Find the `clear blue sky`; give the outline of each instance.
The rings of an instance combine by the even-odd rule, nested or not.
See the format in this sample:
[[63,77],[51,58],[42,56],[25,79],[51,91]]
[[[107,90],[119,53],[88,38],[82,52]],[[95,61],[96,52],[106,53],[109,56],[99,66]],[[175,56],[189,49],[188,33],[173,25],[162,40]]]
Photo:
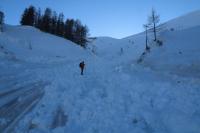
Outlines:
[[0,0],[0,9],[3,10],[6,16],[5,20],[7,24],[18,25],[22,13],[24,9],[30,5],[32,5],[38,8],[39,7],[42,9],[49,7],[58,12],[63,12],[66,18],[71,18],[80,19],[84,25],[85,23],[89,27],[91,36],[108,36],[118,38],[122,38],[142,31],[143,29],[142,25],[146,22],[148,14],[153,6],[161,16],[161,23],[171,19],[189,12],[200,9],[200,0]]

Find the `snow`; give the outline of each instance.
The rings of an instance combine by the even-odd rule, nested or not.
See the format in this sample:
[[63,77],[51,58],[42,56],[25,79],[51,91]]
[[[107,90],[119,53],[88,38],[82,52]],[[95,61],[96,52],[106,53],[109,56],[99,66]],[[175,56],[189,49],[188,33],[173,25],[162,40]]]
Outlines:
[[198,26],[200,25],[200,17],[199,19],[200,14],[200,10],[196,10],[198,11],[191,12],[182,16],[178,17],[163,24],[165,28],[166,27],[168,29],[174,28],[172,29],[176,30],[182,30]]
[[[45,60],[45,62],[50,61],[62,60],[62,58],[69,58],[67,53],[69,52],[71,53],[70,58],[78,59],[81,56],[77,57],[78,53],[81,55],[83,54],[87,54],[85,51],[81,50],[81,48],[75,45],[71,42],[67,40],[48,34],[41,32],[38,30],[34,28],[27,26],[18,26],[14,27],[10,26],[6,26],[5,30],[7,31],[0,36],[1,44],[1,45],[5,47],[5,49],[9,49],[9,52],[11,52],[15,54],[16,58],[22,59],[25,61],[37,62],[41,62]],[[65,45],[65,44],[69,44],[70,45]],[[48,47],[48,49],[45,48]],[[31,46],[32,48],[29,47]],[[71,51],[72,51],[74,52],[70,52]]]
[[183,76],[200,77],[200,66],[200,57],[200,52],[199,54],[200,48],[199,41],[200,41],[199,37],[198,37],[200,33],[200,26],[196,26],[198,27],[194,27],[180,31],[166,32],[165,32],[160,35],[162,38],[163,42],[163,46],[159,48],[153,48],[151,53],[144,59],[144,64],[152,68],[153,69],[171,72],[171,73],[178,74]]
[[[88,49],[84,49],[69,41],[40,31],[34,28],[27,26],[12,26],[6,25],[5,30],[0,36],[0,76],[0,94],[13,88],[15,89],[27,85],[41,81],[49,84],[44,87],[45,93],[35,108],[25,115],[15,127],[14,132],[19,133],[67,133],[65,132],[75,133],[79,132],[86,133],[120,133],[124,132],[147,133],[199,133],[200,129],[199,125],[200,121],[200,92],[199,88],[200,84],[199,77],[200,74],[199,63],[200,40],[198,36],[200,31],[200,27],[197,23],[200,17],[199,11],[197,11],[170,21],[164,25],[168,25],[169,29],[165,29],[160,32],[158,38],[163,41],[163,46],[157,46],[154,41],[150,41],[151,51],[146,54],[141,63],[136,63],[144,51],[145,45],[145,34],[142,33],[121,39],[117,39],[106,37],[100,37],[90,43]],[[83,59],[87,65],[83,76],[80,75],[79,64]],[[2,105],[9,99],[14,97],[0,97],[0,102]],[[0,122],[5,124],[5,118],[1,117]],[[169,30],[173,25],[174,31]],[[192,17],[194,22],[190,22]],[[19,93],[23,93],[23,88]],[[60,117],[65,115],[65,118]],[[181,29],[175,28],[182,27]]]

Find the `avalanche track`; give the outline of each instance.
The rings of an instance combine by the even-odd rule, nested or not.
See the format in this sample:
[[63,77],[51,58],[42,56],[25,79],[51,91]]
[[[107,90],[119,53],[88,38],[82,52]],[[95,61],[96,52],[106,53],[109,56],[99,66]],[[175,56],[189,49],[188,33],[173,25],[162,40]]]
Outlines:
[[15,130],[17,133],[24,132],[39,133],[37,132],[46,133],[50,132],[59,133],[70,132],[74,133],[81,132],[85,133],[100,132],[113,132],[117,133],[134,131],[133,132],[149,133],[158,132],[167,133],[171,132],[176,133],[184,131],[187,133],[192,132],[197,133],[199,130],[199,119],[198,119],[200,105],[199,90],[199,80],[197,79],[186,78],[166,73],[155,72],[150,69],[134,64],[118,64],[98,58],[94,60],[89,60],[86,64],[86,69],[83,76],[81,76],[77,61],[66,61],[59,63],[49,64],[47,68],[42,67],[36,71],[40,80],[44,81],[48,81],[51,83],[45,89],[45,95],[33,111],[25,116],[20,122]]

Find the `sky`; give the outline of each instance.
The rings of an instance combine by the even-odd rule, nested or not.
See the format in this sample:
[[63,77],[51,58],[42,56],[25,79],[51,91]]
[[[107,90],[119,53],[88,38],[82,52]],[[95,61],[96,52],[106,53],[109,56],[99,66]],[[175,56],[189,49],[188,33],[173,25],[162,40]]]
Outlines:
[[160,15],[161,23],[177,17],[196,10],[200,10],[200,0],[0,0],[0,8],[5,14],[5,23],[13,25],[19,25],[20,19],[23,12],[26,7],[32,5],[43,10],[48,7],[54,10],[58,13],[63,11],[65,18],[69,18],[80,19],[82,23],[87,25],[89,29],[90,36],[107,36],[115,38],[123,38],[143,31],[143,26],[147,21],[147,16],[149,15],[152,8],[155,8],[158,14]]

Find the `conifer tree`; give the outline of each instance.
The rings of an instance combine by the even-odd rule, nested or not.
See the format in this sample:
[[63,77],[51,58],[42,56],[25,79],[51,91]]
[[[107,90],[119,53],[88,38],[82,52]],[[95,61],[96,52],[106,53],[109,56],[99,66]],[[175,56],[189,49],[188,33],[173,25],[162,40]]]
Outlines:
[[35,20],[36,10],[35,12],[35,7],[31,6],[30,7],[25,9],[20,22],[22,26],[23,25],[27,25],[34,26]]
[[87,27],[82,25],[80,21],[81,20],[76,20],[75,23],[74,29],[75,27],[74,36],[74,42],[78,44],[83,47],[86,47],[87,40],[88,28]]
[[56,34],[57,23],[58,19],[57,14],[54,10],[53,14],[51,22],[52,22],[51,28],[51,32],[52,34]]
[[52,10],[50,8],[46,8],[46,9],[42,18],[41,26],[41,30],[42,30],[46,32],[50,33],[51,27],[52,21],[51,23],[52,18],[51,20],[52,14]]
[[39,29],[41,28],[42,18],[41,11],[40,7],[36,12],[35,23],[35,27]]
[[56,32],[58,36],[64,37],[64,17],[63,13],[60,13],[58,16],[57,25],[57,29],[56,27],[57,31],[58,32]]
[[1,10],[0,13],[0,29],[1,33],[3,30],[4,18],[4,14]]
[[65,32],[64,37],[69,40],[74,41],[74,23],[75,23],[74,19],[67,19],[65,23]]

